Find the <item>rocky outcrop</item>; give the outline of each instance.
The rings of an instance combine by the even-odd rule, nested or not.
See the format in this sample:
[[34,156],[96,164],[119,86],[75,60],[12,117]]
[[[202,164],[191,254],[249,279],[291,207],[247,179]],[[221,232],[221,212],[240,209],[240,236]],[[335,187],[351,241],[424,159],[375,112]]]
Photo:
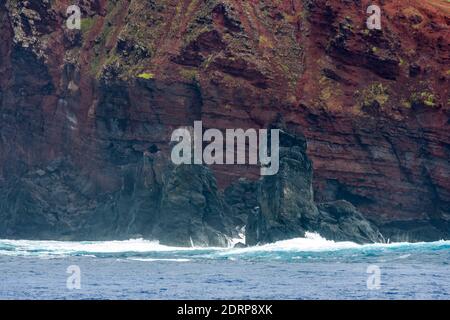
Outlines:
[[78,172],[68,159],[60,159],[52,162],[49,166],[32,171],[2,187],[0,191],[0,233],[2,237],[16,239],[97,240],[126,239],[140,237],[159,240],[162,244],[182,246],[227,246],[229,238],[235,235],[229,225],[226,208],[211,171],[203,166],[192,165],[172,166],[169,160],[159,152],[152,154],[148,152],[138,162],[123,166],[120,173],[122,181],[120,189],[114,192],[104,193],[98,185],[93,184],[88,172]]
[[259,184],[257,194],[257,206],[249,216],[248,223],[246,227],[246,241],[248,245],[254,245],[299,237],[303,237],[306,232],[317,232],[328,239],[340,241],[352,241],[360,243],[383,242],[383,238],[377,228],[363,217],[351,204],[345,201],[338,201],[333,203],[321,204],[317,207],[314,201],[312,185],[312,165],[306,154],[306,142],[304,138],[282,132],[280,139],[280,172],[276,175],[262,178]]
[[258,205],[257,196],[256,198],[259,183],[257,181],[249,180],[244,178],[240,178],[240,179],[229,186],[225,189],[224,194],[225,200],[227,204],[230,208],[231,218],[233,219],[233,223],[239,228],[243,228],[247,223],[248,216],[251,214]]
[[350,203],[344,200],[339,200],[334,202],[318,204],[318,208],[320,213],[320,217],[316,223],[314,229],[322,236],[328,239],[332,239],[336,241],[352,241],[358,243],[383,243],[387,241],[375,225],[369,221]]
[[306,154],[306,142],[304,137],[281,131],[280,142],[280,170],[277,175],[265,177],[258,181],[242,180],[228,188],[224,195],[217,187],[216,179],[210,169],[201,165],[174,165],[158,150],[145,151],[135,162],[122,165],[120,173],[121,182],[118,190],[106,193],[97,185],[93,184],[88,172],[78,172],[68,158],[57,159],[44,168],[38,168],[17,179],[12,180],[0,189],[0,233],[2,237],[18,239],[101,240],[140,237],[158,240],[163,244],[177,246],[228,246],[231,237],[237,237],[240,230],[246,228],[246,245],[253,245],[304,236],[306,231],[318,232],[329,239],[353,241],[362,243],[383,241],[377,230],[348,201],[316,205],[313,198],[312,179],[312,165]]
[[174,245],[212,246],[221,247],[228,245],[228,240],[235,234],[229,220],[228,208],[217,188],[216,181],[212,173],[207,167],[198,165],[182,165],[175,168],[166,179],[162,192],[161,204],[159,210],[156,229],[153,237],[163,243]]
[[[307,222],[316,220],[319,213],[313,199],[312,178],[312,163],[306,155],[306,142],[304,138],[298,138],[288,134],[283,131],[280,136],[280,168],[277,175],[264,177],[260,182],[257,194],[258,206],[252,216],[251,214],[247,229],[246,240],[249,245],[270,242],[303,236],[305,231],[308,231]],[[253,226],[253,222],[256,222],[256,227]]]

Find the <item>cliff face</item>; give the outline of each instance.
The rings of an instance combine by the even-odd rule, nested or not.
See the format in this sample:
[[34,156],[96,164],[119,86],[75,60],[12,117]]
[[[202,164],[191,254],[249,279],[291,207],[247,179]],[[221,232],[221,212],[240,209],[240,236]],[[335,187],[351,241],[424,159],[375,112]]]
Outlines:
[[[51,176],[50,181],[65,181],[60,186],[68,197],[54,214],[55,220],[79,197],[97,200],[142,184],[141,169],[148,156],[169,151],[170,133],[177,127],[192,125],[194,120],[202,120],[205,128],[263,128],[281,118],[290,132],[303,132],[308,141],[308,154],[313,164],[315,197],[317,201],[347,200],[380,226],[383,233],[391,239],[428,240],[448,237],[450,228],[450,109],[449,105],[450,51],[449,35],[450,4],[441,0],[382,1],[382,31],[365,29],[367,1],[288,0],[284,1],[200,1],[196,0],[150,1],[80,1],[82,12],[81,30],[68,30],[65,25],[69,1],[4,1],[0,2],[1,41],[0,46],[0,184],[5,195],[17,179],[26,184],[28,175]],[[213,168],[221,189],[240,177],[257,178],[258,168],[219,166]],[[52,175],[53,161],[64,162],[64,178]],[[29,190],[35,195],[43,194],[34,179]],[[12,208],[18,199],[2,200],[2,207]],[[13,223],[8,235],[15,236]],[[209,183],[201,190],[215,187]]]
[[[344,200],[322,203],[318,205],[314,202],[313,196],[312,179],[313,175],[311,162],[306,153],[306,141],[304,137],[292,135],[284,131],[280,133],[280,166],[279,171],[276,175],[263,177],[259,181],[254,183],[256,191],[254,193],[256,205],[248,215],[246,226],[246,244],[252,245],[302,237],[308,232],[314,231],[329,239],[339,241],[351,241],[359,243],[374,243],[386,241],[376,227],[361,215],[354,206]],[[234,184],[229,189],[241,189]],[[231,207],[236,211],[236,206]]]

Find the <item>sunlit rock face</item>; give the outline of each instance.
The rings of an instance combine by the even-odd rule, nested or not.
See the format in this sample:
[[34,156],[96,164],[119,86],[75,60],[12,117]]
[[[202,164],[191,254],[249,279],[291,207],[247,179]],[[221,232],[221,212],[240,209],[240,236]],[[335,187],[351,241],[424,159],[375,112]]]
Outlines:
[[[69,236],[74,229],[70,219],[73,207],[89,216],[94,214],[90,200],[103,207],[90,225],[114,218],[106,212],[117,212],[116,221],[130,218],[126,202],[111,209],[112,203],[104,199],[127,193],[148,154],[167,158],[171,131],[181,126],[190,126],[196,120],[202,120],[205,128],[265,128],[281,117],[290,133],[302,132],[308,142],[307,154],[314,169],[313,185],[315,202],[349,201],[365,217],[375,222],[385,236],[393,240],[437,240],[449,236],[450,202],[449,19],[450,6],[445,0],[390,1],[381,6],[382,30],[366,30],[368,1],[217,1],[82,1],[80,5],[82,15],[81,30],[69,30],[66,26],[66,1],[6,1],[0,2],[0,183],[3,193],[1,200],[2,218],[13,222],[2,224],[2,234],[21,237],[31,230],[44,230],[49,237],[56,221],[68,226],[55,233],[55,237]],[[212,166],[218,193],[240,178],[259,179],[259,168],[244,166]],[[223,243],[223,235],[231,233],[215,222],[207,222],[198,236],[198,242]],[[38,201],[40,209],[52,208],[52,214],[43,220],[34,211],[10,209],[17,205],[28,208],[25,199]],[[144,228],[129,229],[120,221],[121,231],[104,229],[104,237],[154,233]],[[59,175],[46,168],[63,158],[64,174]],[[234,225],[240,225],[246,218],[224,210],[219,215],[231,216]],[[154,213],[142,214],[140,225],[153,226]],[[145,202],[161,195],[142,195],[143,208],[158,208]],[[132,196],[129,201],[135,206],[141,202]],[[183,245],[188,237],[180,235]]]

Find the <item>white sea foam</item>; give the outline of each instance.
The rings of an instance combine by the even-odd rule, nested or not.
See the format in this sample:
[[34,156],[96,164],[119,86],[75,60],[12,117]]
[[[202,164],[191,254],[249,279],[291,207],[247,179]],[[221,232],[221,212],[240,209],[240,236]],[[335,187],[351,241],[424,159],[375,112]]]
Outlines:
[[317,233],[306,232],[305,237],[303,238],[296,238],[288,240],[278,241],[273,243],[243,248],[234,248],[217,252],[218,255],[235,255],[242,254],[268,252],[309,252],[332,251],[347,249],[356,249],[364,246],[351,242],[337,242],[323,238]]
[[230,249],[231,248],[233,248],[236,244],[240,243],[244,243],[246,242],[245,233],[245,227],[243,227],[239,232],[237,238],[229,238],[228,240]]
[[[180,252],[180,254],[196,255],[198,257],[232,255],[266,252],[312,252],[333,251],[350,249],[379,250],[383,250],[387,248],[394,248],[410,247],[419,248],[429,246],[450,246],[450,241],[441,241],[430,243],[423,242],[419,243],[410,243],[370,244],[362,245],[351,242],[337,242],[325,239],[316,233],[306,233],[305,238],[298,238],[257,246],[244,248],[190,247],[173,247],[162,245],[155,241],[140,239],[135,239],[120,241],[84,241],[80,242],[70,241],[42,241],[20,240],[0,240],[0,255],[21,256],[36,256],[45,257],[74,255],[93,256],[100,254],[154,253],[161,253]],[[243,242],[242,238],[231,240],[231,243]],[[136,257],[136,259],[147,259],[146,261],[152,261],[144,257]]]
[[[141,239],[129,239],[131,240],[117,241],[84,241],[80,242],[72,241],[45,241],[23,240],[0,240],[0,248],[5,249],[5,247],[12,249],[16,252],[37,252],[57,254],[84,253],[102,253],[149,252],[180,251],[191,250],[195,250],[200,248],[176,247],[171,247],[162,245],[157,241],[153,241]],[[13,252],[6,250],[1,250],[0,253],[3,252]]]
[[146,262],[165,261],[174,262],[187,262],[191,261],[190,259],[178,258],[174,259],[158,258],[127,258],[127,260],[131,260],[135,261]]

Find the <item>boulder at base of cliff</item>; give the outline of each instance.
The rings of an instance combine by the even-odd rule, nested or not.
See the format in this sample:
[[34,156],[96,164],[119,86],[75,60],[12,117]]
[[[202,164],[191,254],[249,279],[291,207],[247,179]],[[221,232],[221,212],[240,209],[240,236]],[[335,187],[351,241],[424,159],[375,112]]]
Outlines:
[[332,202],[319,204],[318,207],[320,212],[320,216],[314,231],[318,233],[323,237],[331,240],[340,241],[350,241],[358,243],[366,243],[370,242],[375,243],[380,242],[384,242],[384,238],[376,227],[371,222],[364,218],[360,212],[350,203],[344,200],[340,200]]

